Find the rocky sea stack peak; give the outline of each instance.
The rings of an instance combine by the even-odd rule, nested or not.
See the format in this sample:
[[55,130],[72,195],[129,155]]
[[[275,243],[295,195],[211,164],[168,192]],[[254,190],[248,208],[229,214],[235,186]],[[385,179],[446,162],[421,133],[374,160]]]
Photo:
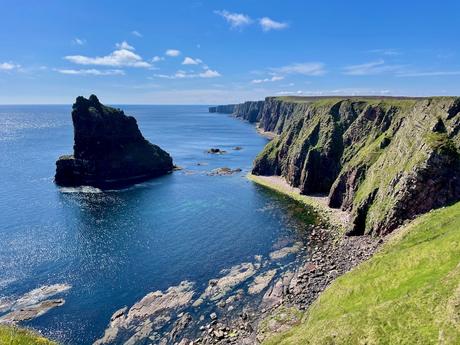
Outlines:
[[72,118],[74,129],[74,154],[60,157],[56,163],[55,183],[62,186],[76,186],[87,185],[102,188],[116,188],[125,186],[169,173],[174,169],[171,156],[159,147],[152,144],[144,138],[139,129],[135,118],[124,114],[122,110],[102,105],[94,94],[87,99],[81,96],[77,97],[72,109]]

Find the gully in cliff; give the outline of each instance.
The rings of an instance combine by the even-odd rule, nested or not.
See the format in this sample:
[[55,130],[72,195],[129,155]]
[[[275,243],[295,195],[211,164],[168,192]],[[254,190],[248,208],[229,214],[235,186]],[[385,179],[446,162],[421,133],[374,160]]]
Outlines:
[[61,186],[76,186],[87,185],[103,189],[123,187],[155,177],[170,173],[173,169],[172,157],[158,146],[152,144],[143,137],[139,129],[135,118],[127,115],[121,110],[102,105],[94,94],[87,99],[79,96],[73,106],[72,118],[74,129],[74,154],[60,157],[56,163],[55,183]]

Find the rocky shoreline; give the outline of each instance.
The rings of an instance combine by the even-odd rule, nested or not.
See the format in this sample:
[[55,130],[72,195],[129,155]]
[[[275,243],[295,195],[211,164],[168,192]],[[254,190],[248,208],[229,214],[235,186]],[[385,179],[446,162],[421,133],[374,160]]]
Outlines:
[[302,263],[294,270],[287,269],[277,280],[272,282],[266,291],[259,305],[246,305],[243,312],[236,317],[209,318],[209,322],[201,328],[201,336],[192,339],[184,338],[178,344],[184,345],[201,344],[257,344],[262,342],[269,336],[286,330],[300,322],[303,313],[318,297],[320,293],[338,277],[349,271],[372,256],[379,247],[386,240],[382,238],[376,238],[368,235],[348,237],[342,235],[323,224],[323,226],[316,226],[311,229],[307,237],[307,243],[302,252]]
[[[150,341],[154,344],[166,345],[179,343],[186,344],[203,342],[206,335],[221,340],[233,339],[237,341],[252,335],[249,331],[253,331],[251,324],[254,316],[259,315],[253,306],[265,305],[264,313],[276,302],[279,288],[276,282],[280,279],[284,279],[283,269],[297,267],[297,260],[291,261],[294,255],[304,255],[300,252],[305,250],[301,242],[287,244],[281,241],[278,248],[265,257],[257,255],[252,259],[222,270],[219,275],[208,281],[207,286],[203,289],[196,282],[184,281],[163,291],[154,291],[147,294],[140,300],[130,307],[126,306],[114,312],[102,337],[94,342],[95,345],[111,344],[115,343],[134,344]],[[248,324],[241,325],[238,320],[242,320]]]
[[[164,291],[151,292],[131,307],[124,307],[114,313],[103,337],[93,344],[101,345],[117,342],[133,344],[149,340],[154,344],[164,345],[173,344],[185,345],[206,344],[258,344],[270,337],[300,323],[304,312],[333,281],[372,256],[385,240],[367,235],[350,237],[343,235],[343,229],[330,222],[330,214],[326,212],[319,212],[317,207],[326,207],[316,204],[310,207],[320,217],[315,224],[305,224],[303,241],[281,245],[264,258],[258,255],[254,256],[254,261],[241,263],[221,272],[221,276],[209,280],[207,287],[197,294],[195,282],[185,281]],[[282,260],[291,255],[296,255],[297,259],[286,265]],[[292,197],[274,183],[271,188]],[[262,186],[268,188],[266,180]]]

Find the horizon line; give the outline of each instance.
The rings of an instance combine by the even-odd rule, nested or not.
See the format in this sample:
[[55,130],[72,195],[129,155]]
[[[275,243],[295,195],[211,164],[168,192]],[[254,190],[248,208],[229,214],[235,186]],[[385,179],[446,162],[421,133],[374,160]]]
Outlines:
[[[146,106],[215,106],[222,105],[239,104],[250,101],[262,101],[268,98],[281,98],[283,97],[320,99],[331,98],[390,98],[413,99],[424,99],[442,97],[460,97],[460,95],[433,95],[421,96],[399,95],[325,95],[287,95],[267,96],[262,99],[239,101],[241,102],[219,103],[192,103],[188,104],[174,103],[114,103],[108,102],[103,104],[111,105]],[[0,103],[0,106],[44,106],[48,105],[61,106],[71,106],[73,102],[71,103]]]

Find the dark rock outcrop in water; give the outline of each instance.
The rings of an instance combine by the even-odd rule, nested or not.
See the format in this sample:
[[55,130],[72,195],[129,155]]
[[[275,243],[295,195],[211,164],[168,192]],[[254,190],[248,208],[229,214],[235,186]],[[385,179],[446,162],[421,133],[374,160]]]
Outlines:
[[123,111],[102,105],[95,95],[91,95],[89,99],[79,96],[73,106],[72,117],[74,129],[74,154],[60,157],[56,163],[55,183],[62,186],[73,186],[88,185],[100,188],[114,188],[121,187],[169,173],[173,170],[173,164],[170,155],[159,147],[152,144],[143,137],[139,129],[135,118],[125,115]]
[[382,235],[390,232],[405,221],[428,211],[460,200],[460,98],[451,97],[419,98],[320,98],[280,97],[267,98],[261,112],[259,125],[262,129],[281,134],[268,144],[255,160],[253,173],[257,175],[277,175],[285,177],[289,184],[299,188],[303,194],[328,193],[330,206],[351,212],[352,222],[349,234],[357,235],[367,233]]

